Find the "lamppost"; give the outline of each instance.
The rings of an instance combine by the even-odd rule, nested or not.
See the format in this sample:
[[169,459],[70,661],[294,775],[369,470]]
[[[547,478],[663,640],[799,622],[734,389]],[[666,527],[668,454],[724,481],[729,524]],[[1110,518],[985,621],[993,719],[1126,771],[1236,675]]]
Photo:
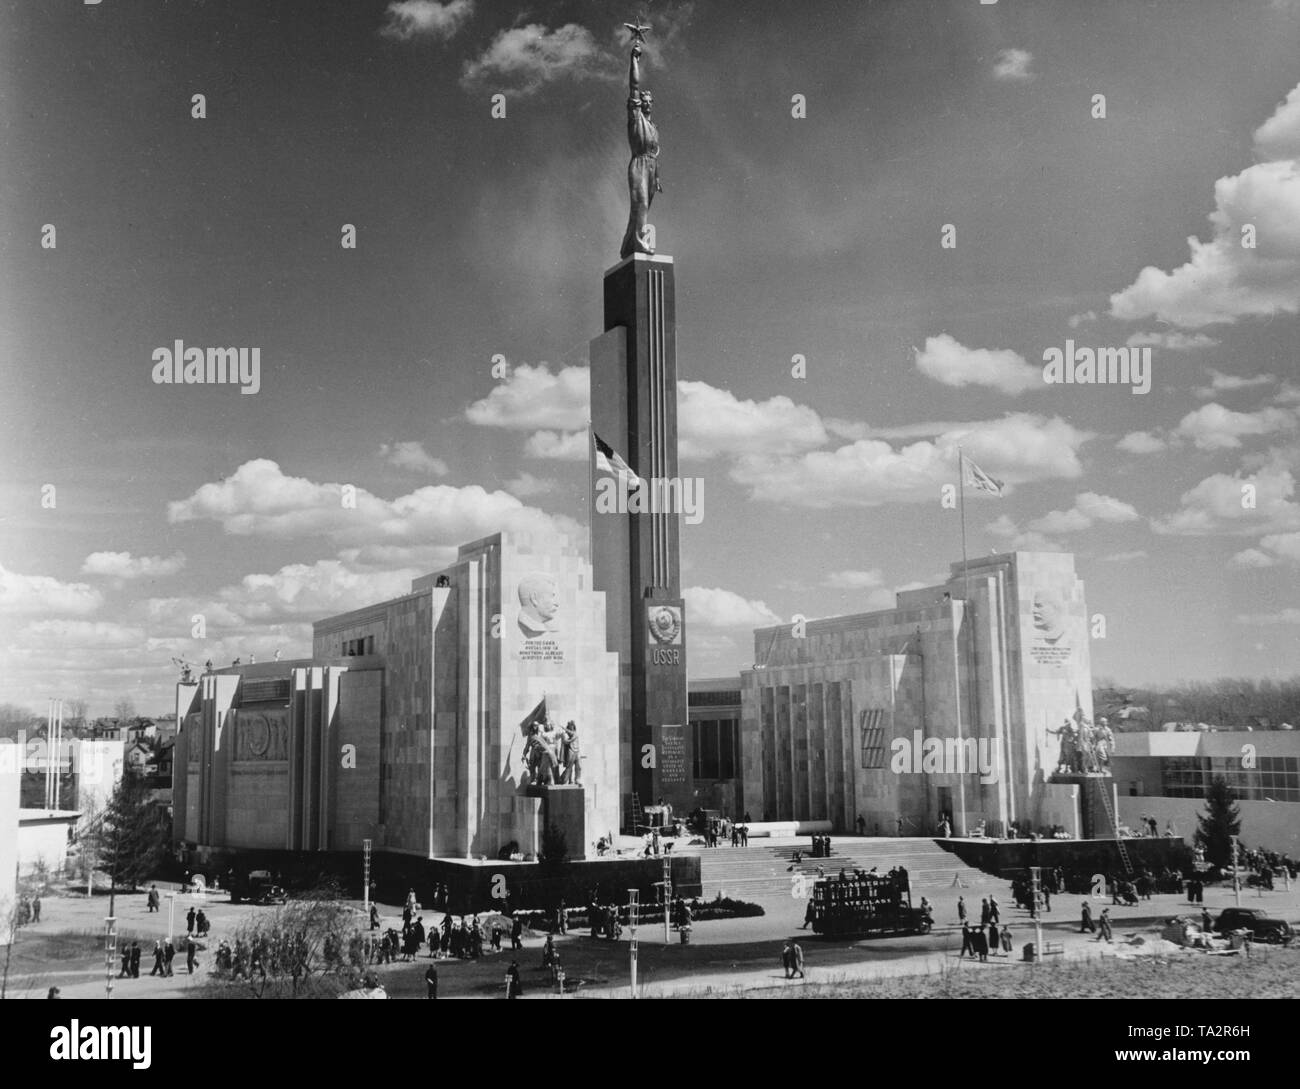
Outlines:
[[639,893],[637,889],[629,889],[629,900],[628,904],[630,935],[630,997],[634,999],[637,997],[637,961],[638,953],[637,930],[637,921]]
[[105,938],[106,972],[106,998],[111,1000],[113,991],[113,971],[116,959],[116,933],[115,929],[116,919],[111,915],[104,920],[106,925]]
[[167,940],[170,944],[174,936],[175,931],[174,922],[174,916],[177,894],[174,890],[166,894],[169,901],[169,922]]

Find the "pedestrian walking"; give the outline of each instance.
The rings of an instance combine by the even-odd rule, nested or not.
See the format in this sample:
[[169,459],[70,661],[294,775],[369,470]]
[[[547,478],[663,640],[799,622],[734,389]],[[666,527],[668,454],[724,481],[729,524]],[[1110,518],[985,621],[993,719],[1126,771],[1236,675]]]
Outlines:
[[1103,909],[1099,919],[1100,931],[1097,940],[1104,940],[1109,944],[1112,940],[1112,932],[1109,914],[1109,907]]
[[174,973],[172,965],[176,953],[176,949],[170,938],[164,947],[165,977],[172,977]]
[[41,902],[39,894],[32,899],[32,923],[40,923]]
[[153,952],[154,964],[150,974],[152,976],[157,975],[161,977],[165,977],[164,952],[163,944],[160,940],[156,940]]
[[196,922],[196,910],[192,905],[186,915],[187,935],[193,934]]
[[797,941],[792,943],[792,953],[794,974],[801,978],[805,978],[804,965],[804,957],[802,948]]
[[989,942],[983,926],[974,929],[972,939],[973,951],[978,954],[980,962],[987,962],[989,950]]
[[132,978],[139,978],[140,974],[140,965],[142,952],[138,941],[133,941],[130,952],[130,974]]
[[1009,956],[1013,953],[1013,944],[1012,933],[1010,927],[1005,925],[1001,928],[1000,935],[1001,946],[1004,953]]
[[197,958],[197,945],[192,937],[187,936],[186,949],[186,961],[188,973],[192,975],[198,963]]
[[987,944],[990,955],[996,956],[999,955],[999,930],[996,922],[991,922],[988,929],[988,939]]
[[960,923],[965,923],[968,917],[968,911],[963,896],[959,896],[957,906],[957,914]]
[[436,999],[438,996],[438,974],[435,966],[431,964],[427,969],[425,975],[425,979],[427,990],[427,999]]
[[1081,924],[1080,933],[1089,932],[1096,933],[1096,927],[1093,921],[1090,903],[1087,901],[1083,901],[1081,911]]

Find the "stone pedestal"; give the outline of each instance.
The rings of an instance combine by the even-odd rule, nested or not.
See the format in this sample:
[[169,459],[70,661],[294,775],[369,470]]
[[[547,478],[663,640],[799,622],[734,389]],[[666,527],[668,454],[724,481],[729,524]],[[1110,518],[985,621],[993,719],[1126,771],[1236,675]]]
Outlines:
[[[660,751],[665,726],[675,744],[687,743],[686,634],[680,583],[680,504],[661,503],[662,509],[638,513],[601,511],[596,504],[599,483],[609,475],[598,470],[592,457],[592,558],[595,587],[607,593],[607,648],[620,654],[620,784],[622,821],[627,827],[630,796],[635,792],[644,806],[666,796],[677,807],[690,808],[690,778],[682,774],[676,749],[667,779]],[[670,495],[666,482],[678,482],[674,271],[672,257],[633,255],[607,271],[604,280],[604,334],[591,343],[591,410],[593,431],[623,457],[642,480],[642,500]]]
[[553,828],[564,835],[568,858],[580,859],[586,856],[588,838],[587,829],[585,792],[583,786],[571,785],[559,785],[542,788],[543,805],[542,811],[546,828]]

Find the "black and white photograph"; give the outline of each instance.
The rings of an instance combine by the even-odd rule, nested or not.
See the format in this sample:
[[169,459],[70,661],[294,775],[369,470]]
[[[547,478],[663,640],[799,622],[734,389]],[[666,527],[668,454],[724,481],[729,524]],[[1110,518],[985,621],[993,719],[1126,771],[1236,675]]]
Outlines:
[[778,999],[773,1025],[810,1000],[881,1000],[900,1045],[928,1016],[901,999],[939,999],[959,1022],[1051,1024],[1055,1002],[1110,999],[1082,1057],[1125,1067],[1250,1065],[1284,1037],[1261,1037],[1261,1000],[1300,997],[1300,56],[1300,0],[0,0],[0,998],[82,1001],[44,1014],[33,1058],[174,1069],[197,1058],[176,1035],[194,1017],[241,1024],[211,1001],[374,999],[530,1001]]

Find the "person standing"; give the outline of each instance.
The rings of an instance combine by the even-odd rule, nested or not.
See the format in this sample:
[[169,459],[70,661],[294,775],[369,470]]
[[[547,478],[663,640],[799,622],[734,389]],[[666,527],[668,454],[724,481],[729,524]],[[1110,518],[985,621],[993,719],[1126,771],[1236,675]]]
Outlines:
[[193,934],[195,927],[197,914],[195,908],[191,906],[186,915],[187,935]]
[[172,965],[176,952],[175,946],[169,938],[164,948],[165,977],[172,977],[174,973]]
[[123,945],[120,955],[120,970],[118,979],[130,977],[130,947]]
[[140,974],[140,967],[142,952],[138,941],[133,941],[130,952],[130,974],[132,978],[139,978]]
[[431,964],[427,969],[425,975],[425,979],[427,990],[427,999],[436,999],[438,996],[438,974],[435,966]]
[[796,940],[792,945],[792,961],[794,972],[801,979],[806,978],[804,970],[804,959],[803,950]]
[[987,944],[990,955],[996,956],[999,955],[999,931],[997,922],[990,922],[988,930],[988,935]]
[[155,913],[160,911],[160,895],[155,884],[151,886],[147,896],[147,911]]
[[998,924],[1000,921],[1000,908],[995,896],[991,895],[989,899],[990,917],[989,922],[992,924]]
[[1080,933],[1089,932],[1096,933],[1096,927],[1092,919],[1092,915],[1090,903],[1086,900],[1082,902],[1081,915],[1081,926]]
[[991,920],[991,911],[988,899],[984,898],[981,903],[980,922],[981,927],[988,925]]
[[959,895],[957,906],[957,911],[959,923],[965,924],[968,917],[968,911],[964,900],[964,896]]
[[792,943],[793,945],[793,939],[788,938],[785,943],[781,955],[781,960],[784,972],[784,977],[787,981],[792,978],[793,956]]
[[516,999],[522,996],[522,987],[518,965],[517,961],[512,961],[507,973],[507,999]]
[[186,946],[186,961],[188,974],[192,975],[198,963],[197,958],[197,945],[192,936],[187,935]]
[[518,950],[523,948],[522,939],[522,917],[516,913],[512,921],[511,930],[511,934],[512,950]]
[[963,919],[961,924],[962,940],[962,945],[959,954],[959,958],[963,958],[969,950],[973,958],[975,955],[975,947],[972,940],[972,934],[971,929],[967,921]]
[[1000,936],[1001,946],[1004,953],[1009,956],[1013,953],[1013,944],[1012,933],[1008,924],[1001,927]]
[[39,894],[32,899],[32,923],[40,923],[41,902]]
[[987,962],[989,950],[989,941],[983,925],[974,929],[972,939],[973,951],[978,954],[980,962]]

